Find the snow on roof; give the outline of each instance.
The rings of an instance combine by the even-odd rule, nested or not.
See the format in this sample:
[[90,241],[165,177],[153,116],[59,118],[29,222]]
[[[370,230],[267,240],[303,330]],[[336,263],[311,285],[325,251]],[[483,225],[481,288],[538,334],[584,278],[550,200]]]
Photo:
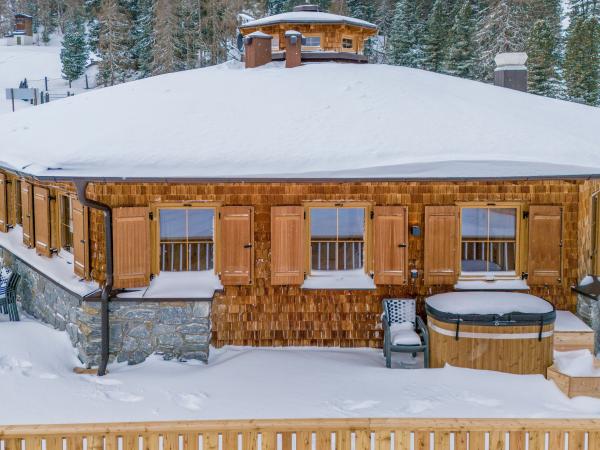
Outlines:
[[292,11],[266,17],[245,23],[239,28],[247,28],[277,24],[282,23],[316,23],[339,24],[345,24],[369,28],[378,29],[375,24],[359,19],[318,11]]
[[247,37],[265,38],[272,39],[273,37],[273,36],[260,31],[255,31],[255,32],[248,34]]
[[0,165],[34,175],[53,177],[251,179],[349,178],[354,179],[524,178],[532,177],[600,175],[600,109],[551,99],[425,71],[392,66],[325,63],[311,64],[285,70],[280,62],[248,70],[234,62],[218,66],[164,75],[97,90],[3,116],[0,125]]

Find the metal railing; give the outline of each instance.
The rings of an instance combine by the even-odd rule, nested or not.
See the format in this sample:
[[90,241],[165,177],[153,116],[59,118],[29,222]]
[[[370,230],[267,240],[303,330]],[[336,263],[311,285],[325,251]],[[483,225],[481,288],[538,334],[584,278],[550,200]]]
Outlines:
[[462,261],[478,261],[487,262],[488,266],[494,265],[492,267],[487,267],[483,270],[508,271],[514,270],[515,266],[516,248],[516,242],[513,240],[498,241],[462,240]]

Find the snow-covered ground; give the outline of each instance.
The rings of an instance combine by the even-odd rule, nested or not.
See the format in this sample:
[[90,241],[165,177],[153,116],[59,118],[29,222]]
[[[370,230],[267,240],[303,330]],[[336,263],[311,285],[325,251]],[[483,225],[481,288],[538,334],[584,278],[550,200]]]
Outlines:
[[541,376],[521,376],[448,367],[441,369],[401,369],[398,359],[394,369],[386,369],[380,351],[372,349],[315,349],[229,348],[212,350],[209,364],[166,361],[156,355],[140,365],[110,365],[108,376],[77,375],[71,370],[80,364],[66,334],[27,318],[19,323],[0,322],[0,424],[167,420],[177,419],[367,417],[600,417],[600,400],[582,397],[568,400],[551,381]]
[[[62,79],[60,58],[61,36],[53,36],[48,45],[8,46],[0,46],[0,114],[7,113],[12,111],[11,101],[6,99],[5,88],[18,88],[21,81],[27,77],[29,87],[45,90],[44,76],[49,78],[49,91],[53,94],[64,94],[68,91],[78,93],[85,91],[85,80],[81,79],[74,82],[70,89],[67,81]],[[90,85],[95,86],[95,80],[96,66],[91,66],[87,71]],[[19,110],[33,107],[27,102],[19,100],[15,102],[15,109]]]

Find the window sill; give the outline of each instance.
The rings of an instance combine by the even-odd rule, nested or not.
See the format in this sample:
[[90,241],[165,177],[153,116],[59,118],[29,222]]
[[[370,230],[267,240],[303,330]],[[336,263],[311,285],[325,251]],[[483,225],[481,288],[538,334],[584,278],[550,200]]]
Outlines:
[[361,270],[350,270],[346,271],[313,271],[311,275],[307,277],[300,289],[311,290],[325,289],[334,290],[375,290],[376,286],[372,278]]
[[128,291],[118,294],[117,298],[122,299],[194,299],[206,299],[213,298],[216,291],[222,290],[223,287],[217,275],[212,271],[200,271],[198,272],[163,272],[152,280],[149,287],[145,289]]
[[458,291],[470,291],[474,290],[479,291],[487,290],[504,291],[527,291],[530,289],[525,280],[519,279],[461,279],[454,285],[454,289]]

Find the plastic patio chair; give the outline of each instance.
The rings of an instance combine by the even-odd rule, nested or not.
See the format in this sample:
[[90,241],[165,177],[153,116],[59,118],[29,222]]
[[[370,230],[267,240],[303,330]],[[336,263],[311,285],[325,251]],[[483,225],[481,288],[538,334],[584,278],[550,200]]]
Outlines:
[[9,278],[6,288],[6,292],[2,295],[0,295],[0,312],[8,315],[10,321],[20,321],[16,300],[16,291],[21,278],[19,274],[12,272]]
[[[420,352],[424,352],[424,364],[425,368],[429,368],[429,338],[428,331],[422,319],[416,313],[416,301],[413,299],[384,299],[382,303],[383,307],[382,321],[384,330],[384,340],[383,353],[386,359],[386,367],[391,368],[391,360],[392,352],[406,353],[410,353],[414,356]],[[393,344],[394,339],[401,342]],[[401,343],[403,341],[407,343]]]

